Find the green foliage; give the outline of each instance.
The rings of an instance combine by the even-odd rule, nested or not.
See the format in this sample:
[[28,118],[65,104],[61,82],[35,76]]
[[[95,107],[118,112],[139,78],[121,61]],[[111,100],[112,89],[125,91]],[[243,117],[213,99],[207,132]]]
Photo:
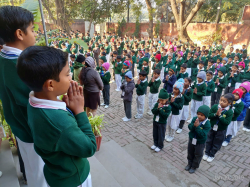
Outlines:
[[139,19],[136,20],[135,29],[135,33],[134,31],[133,36],[137,37],[138,38],[140,34],[140,24]]
[[[25,1],[21,6],[21,7],[26,9],[33,13],[34,18],[34,22],[36,23],[40,22],[41,18],[40,10],[39,8],[39,4],[37,0],[25,0]],[[38,24],[34,24],[35,27],[34,30],[37,31],[39,27]]]
[[92,130],[95,136],[102,136],[101,133],[101,131],[100,130],[105,126],[103,125],[107,122],[103,122],[103,119],[104,115],[97,115],[93,117],[93,115],[94,114],[90,113],[91,114],[88,118],[92,128]]
[[160,34],[160,28],[161,24],[159,20],[158,20],[155,26],[154,31],[156,37],[157,35],[157,38]]
[[121,22],[118,22],[118,27],[117,32],[118,36],[122,36],[124,28],[125,28],[126,24],[126,22],[124,18],[123,18]]
[[218,28],[214,33],[213,31],[212,35],[207,35],[202,37],[198,37],[198,40],[203,42],[204,44],[208,45],[212,45],[213,42],[216,42],[224,40],[224,36],[222,34],[222,27],[218,27]]

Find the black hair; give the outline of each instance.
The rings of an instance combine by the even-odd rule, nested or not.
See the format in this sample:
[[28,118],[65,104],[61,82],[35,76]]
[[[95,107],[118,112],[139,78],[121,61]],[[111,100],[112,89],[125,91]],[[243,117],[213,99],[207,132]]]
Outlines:
[[129,54],[126,55],[130,60],[131,56],[130,54]]
[[70,55],[71,58],[75,58],[75,55],[73,54]]
[[43,84],[49,79],[52,79],[58,82],[60,81],[59,76],[59,75],[62,70],[67,64],[68,57],[68,53],[62,51],[62,50],[45,46],[31,46],[24,50],[21,54],[18,59],[17,66],[17,72],[22,81],[32,90],[36,92],[38,92],[42,91]]
[[3,39],[1,37],[0,39],[0,45],[4,45],[5,43]]
[[106,53],[104,52],[100,53],[103,55],[106,55]]
[[192,79],[189,77],[184,78],[187,79],[190,85],[192,83]]
[[119,56],[118,54],[117,59],[122,59],[120,55]]
[[154,72],[155,73],[160,75],[161,71],[160,69],[155,69]]
[[244,58],[247,58],[247,54],[243,54],[242,57],[242,58],[246,59]]
[[207,74],[209,74],[213,76],[213,72],[211,71],[207,71],[206,75]]
[[229,58],[233,59],[233,56],[229,56]]
[[130,52],[135,53],[135,51],[133,50]]
[[146,77],[147,76],[147,72],[143,70],[141,71],[140,71],[139,75]]
[[185,69],[187,69],[187,64],[185,63],[180,66],[183,67]]
[[232,93],[228,93],[222,96],[222,97],[226,98],[229,103],[231,103],[231,108],[233,106],[233,102],[235,99],[233,94]]
[[127,50],[123,50],[123,52],[127,53]]
[[27,28],[28,28],[30,24],[34,22],[34,17],[32,13],[26,9],[16,6],[2,6],[4,7],[0,7],[0,35],[2,39],[3,39],[5,43],[11,42],[15,42],[16,40],[15,32],[19,29],[23,31],[26,35],[27,33]]
[[[81,63],[85,61],[85,57],[82,55],[78,55],[76,59],[76,63],[77,62]],[[87,63],[86,62],[86,64],[87,64]]]
[[213,65],[214,61],[213,59],[209,59],[208,62],[211,62]]
[[236,69],[239,69],[239,65],[237,64],[233,64],[232,67],[234,66],[238,68]]
[[206,64],[202,61],[200,61],[199,64],[204,64],[202,65]]
[[112,53],[118,55],[118,53],[119,52],[115,51]]

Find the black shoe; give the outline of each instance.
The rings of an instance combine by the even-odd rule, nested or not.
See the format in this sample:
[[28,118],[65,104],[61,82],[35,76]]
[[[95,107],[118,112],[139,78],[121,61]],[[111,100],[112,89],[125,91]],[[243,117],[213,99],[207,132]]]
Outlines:
[[190,175],[191,174],[195,173],[196,169],[195,168],[191,168],[189,171]]
[[189,171],[191,169],[191,165],[187,165],[185,168],[186,171]]

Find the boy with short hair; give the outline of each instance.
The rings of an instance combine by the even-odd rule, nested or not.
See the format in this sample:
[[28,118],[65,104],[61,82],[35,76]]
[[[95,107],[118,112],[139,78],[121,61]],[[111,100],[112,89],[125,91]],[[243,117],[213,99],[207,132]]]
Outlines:
[[152,116],[153,115],[152,110],[154,106],[157,102],[158,98],[158,94],[159,88],[161,84],[160,75],[160,71],[159,69],[155,69],[153,75],[153,76],[148,85],[150,88],[150,92],[148,96],[148,100],[149,110],[148,115]]
[[180,70],[177,74],[177,80],[181,78],[183,78],[183,79],[187,77],[188,77],[188,73],[186,72],[187,68],[187,64],[185,63],[181,65]]
[[215,84],[213,80],[212,81],[213,76],[213,72],[211,71],[207,71],[206,74],[206,80],[205,82],[207,87],[206,94],[207,95],[203,96],[203,105],[206,105],[210,107],[211,99],[211,95],[214,91],[215,87]]
[[139,78],[136,85],[135,84],[136,89],[137,97],[136,95],[137,107],[137,113],[134,117],[136,118],[134,119],[139,119],[143,117],[144,109],[145,99],[145,95],[148,84],[146,76],[147,76],[147,73],[145,71],[141,71],[139,74]]
[[[93,156],[97,148],[96,143],[95,136],[93,132],[84,108],[83,88],[73,81],[69,75],[70,71],[67,61],[68,54],[60,50],[48,47],[32,46],[23,51],[18,60],[17,67],[17,72],[22,81],[31,89],[28,107],[27,106],[28,120],[28,124],[31,130],[34,141],[36,152],[41,156],[45,163],[44,172],[48,185],[52,187],[60,186],[61,187],[85,185],[91,187],[91,182],[90,167],[87,158]],[[68,94],[63,97],[63,101],[58,100],[57,97],[66,93]],[[43,69],[40,68],[42,65]]]
[[115,75],[115,79],[117,87],[116,91],[120,91],[121,83],[121,77],[120,73],[121,75],[121,69],[122,71],[123,64],[121,60],[122,59],[121,56],[117,56],[117,60],[116,58],[117,62],[114,64],[115,68],[114,66]]
[[33,30],[34,26],[34,19],[33,14],[24,8],[13,6],[2,6],[0,9],[0,35],[6,45],[4,45],[0,55],[0,85],[1,89],[0,94],[0,99],[2,102],[6,121],[10,126],[13,133],[16,137],[24,164],[28,185],[33,186],[46,187],[47,185],[43,173],[43,169],[44,163],[40,157],[34,150],[34,141],[28,124],[27,109],[30,90],[22,81],[18,76],[16,69],[17,60],[23,50],[30,46],[34,45],[36,40],[35,38],[36,34]]
[[165,83],[163,87],[163,88],[167,90],[167,92],[171,94],[173,91],[173,87],[175,83],[177,80],[176,76],[175,75],[175,70],[176,70],[174,66],[172,66],[171,68],[170,66],[168,73],[164,78],[162,82]]

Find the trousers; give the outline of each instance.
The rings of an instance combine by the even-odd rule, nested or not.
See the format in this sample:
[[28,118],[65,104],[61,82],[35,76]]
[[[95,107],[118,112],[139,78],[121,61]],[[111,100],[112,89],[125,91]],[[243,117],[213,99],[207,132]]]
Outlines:
[[150,92],[148,96],[148,100],[149,110],[151,111],[156,103],[157,103],[158,97],[158,93],[154,94]]
[[159,123],[154,121],[153,124],[153,135],[154,145],[160,149],[162,149],[164,146],[164,141],[166,130],[166,124]]
[[188,151],[187,157],[188,161],[188,165],[189,165],[193,168],[195,168],[193,169],[199,168],[200,163],[203,156],[203,152],[205,147],[205,143],[203,144],[199,144],[193,145],[192,143],[192,139],[189,138],[188,146],[187,153]]
[[139,118],[143,117],[144,109],[145,99],[145,95],[142,95],[138,96],[137,94],[136,98],[137,104],[137,113],[138,117],[141,117]]

